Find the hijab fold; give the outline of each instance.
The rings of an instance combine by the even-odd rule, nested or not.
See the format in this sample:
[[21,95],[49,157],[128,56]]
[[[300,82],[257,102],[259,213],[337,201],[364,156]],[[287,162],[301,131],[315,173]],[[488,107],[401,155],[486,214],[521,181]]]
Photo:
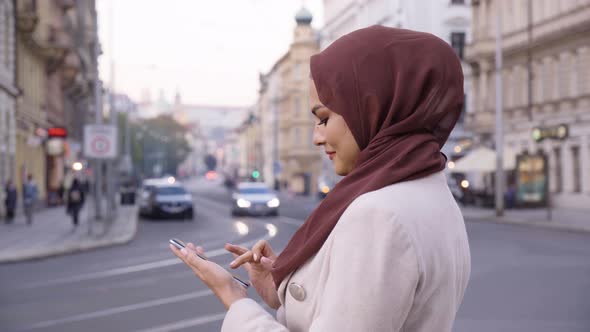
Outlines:
[[378,26],[373,26],[355,31],[338,39],[324,51],[311,57],[310,64],[311,73],[321,102],[332,111],[342,116],[350,129],[360,149],[358,160],[351,173],[343,178],[312,213],[297,231],[274,263],[272,273],[277,288],[281,281],[318,252],[348,206],[359,196],[395,183],[417,179],[444,170],[447,159],[440,151],[460,116],[464,102],[462,69],[460,61],[450,46],[444,41],[428,33]]

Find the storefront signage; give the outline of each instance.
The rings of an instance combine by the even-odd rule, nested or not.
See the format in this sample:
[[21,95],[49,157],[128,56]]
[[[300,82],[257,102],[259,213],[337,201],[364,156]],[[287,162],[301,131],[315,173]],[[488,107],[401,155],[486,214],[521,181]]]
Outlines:
[[54,138],[66,138],[67,136],[67,131],[65,128],[59,127],[53,127],[48,129],[47,130],[47,137]]
[[563,124],[561,125],[546,127],[535,127],[532,132],[532,136],[535,141],[539,142],[545,139],[552,139],[563,140],[567,138],[569,134],[569,129],[567,125]]
[[64,140],[59,138],[49,138],[46,143],[46,149],[47,155],[52,156],[60,156],[64,154],[65,147],[64,144]]

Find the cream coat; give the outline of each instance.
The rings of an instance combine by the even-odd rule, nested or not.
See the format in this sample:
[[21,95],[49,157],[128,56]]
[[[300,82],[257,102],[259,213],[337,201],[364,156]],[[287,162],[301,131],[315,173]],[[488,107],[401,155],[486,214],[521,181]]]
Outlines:
[[[312,331],[317,332],[368,331],[442,332],[451,330],[470,275],[470,252],[463,217],[448,188],[444,173],[440,172],[421,179],[395,184],[360,196],[347,209],[318,253],[281,283],[278,291],[281,304],[276,319],[252,299],[240,299],[230,307],[223,323],[222,331]],[[290,284],[298,284],[305,292],[305,298],[291,291]]]

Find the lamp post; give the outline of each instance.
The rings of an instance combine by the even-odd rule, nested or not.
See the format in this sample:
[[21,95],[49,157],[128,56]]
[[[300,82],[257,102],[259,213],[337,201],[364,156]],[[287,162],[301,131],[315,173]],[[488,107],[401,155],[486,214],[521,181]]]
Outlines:
[[503,100],[502,91],[503,87],[502,80],[502,39],[501,16],[501,5],[502,1],[496,0],[496,25],[495,29],[496,37],[495,63],[496,77],[496,89],[495,94],[496,98],[495,103],[495,118],[496,122],[495,127],[496,164],[495,199],[496,216],[500,217],[504,215],[504,180],[503,157]]

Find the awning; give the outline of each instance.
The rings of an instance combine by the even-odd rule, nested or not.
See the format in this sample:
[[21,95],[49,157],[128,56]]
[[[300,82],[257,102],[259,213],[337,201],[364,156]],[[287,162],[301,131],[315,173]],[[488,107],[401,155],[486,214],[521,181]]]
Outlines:
[[[455,166],[450,171],[455,173],[474,172],[487,173],[496,171],[496,151],[485,147],[480,147],[473,150],[463,157],[455,162]],[[504,170],[511,170],[515,169],[516,163],[516,153],[513,149],[505,147],[504,149],[503,166]]]

